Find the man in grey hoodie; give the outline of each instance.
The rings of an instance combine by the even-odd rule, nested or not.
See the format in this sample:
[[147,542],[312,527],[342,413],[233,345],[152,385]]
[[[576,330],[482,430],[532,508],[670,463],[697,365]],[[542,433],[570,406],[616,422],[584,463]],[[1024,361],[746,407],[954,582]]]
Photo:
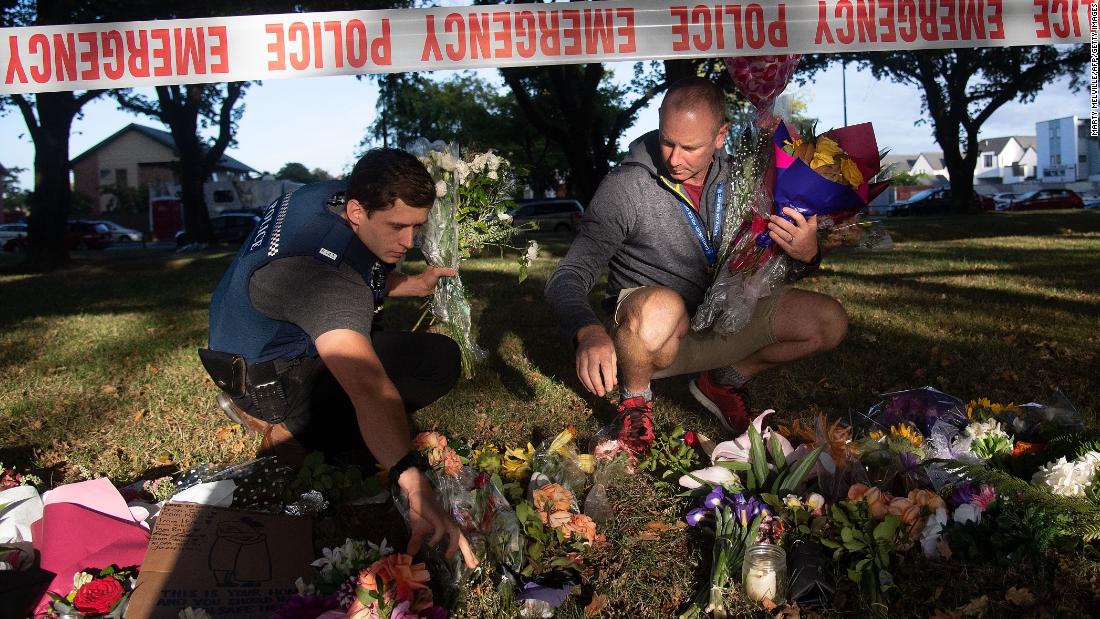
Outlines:
[[[576,371],[586,389],[601,397],[621,383],[618,411],[619,437],[633,451],[646,452],[653,442],[651,379],[697,373],[688,389],[733,434],[741,434],[751,419],[744,384],[762,370],[836,347],[847,333],[847,316],[841,304],[831,297],[788,287],[758,301],[749,324],[740,332],[726,336],[689,330],[690,318],[704,297],[716,261],[724,208],[730,208],[728,181],[734,164],[723,149],[728,129],[723,92],[714,84],[700,78],[686,78],[671,85],[660,107],[660,127],[632,142],[627,158],[603,180],[584,215],[579,234],[547,282],[545,295],[555,316],[576,346]],[[791,282],[815,270],[820,260],[816,232],[816,218],[806,219],[792,209],[784,210],[793,222],[773,215],[767,226],[772,240],[795,261]],[[609,316],[608,326],[603,325],[586,299],[606,266],[608,274],[604,308]]]

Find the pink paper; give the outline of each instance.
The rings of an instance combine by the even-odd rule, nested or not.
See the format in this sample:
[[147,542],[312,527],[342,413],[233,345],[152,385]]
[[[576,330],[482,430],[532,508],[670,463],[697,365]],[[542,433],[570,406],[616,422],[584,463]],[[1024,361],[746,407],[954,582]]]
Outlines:
[[[141,565],[150,535],[134,521],[124,503],[122,505],[128,518],[120,519],[74,503],[56,502],[56,498],[44,507],[43,517],[32,525],[34,546],[40,552],[42,568],[55,574],[48,590],[63,596],[71,590],[73,575],[80,570],[93,567],[100,568],[115,564],[121,567]],[[45,595],[36,609],[36,614],[45,611],[49,598]]]
[[59,486],[43,495],[43,504],[48,505],[58,503],[71,503],[84,506],[91,510],[129,522],[137,522],[123,497],[107,477]]

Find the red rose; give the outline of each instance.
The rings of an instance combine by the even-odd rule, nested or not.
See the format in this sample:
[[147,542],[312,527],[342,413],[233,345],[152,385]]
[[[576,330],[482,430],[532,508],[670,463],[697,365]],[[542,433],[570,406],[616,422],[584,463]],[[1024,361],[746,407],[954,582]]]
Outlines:
[[113,577],[108,576],[93,580],[80,588],[74,597],[73,604],[76,609],[85,614],[107,614],[117,602],[123,597],[124,591],[123,586]]

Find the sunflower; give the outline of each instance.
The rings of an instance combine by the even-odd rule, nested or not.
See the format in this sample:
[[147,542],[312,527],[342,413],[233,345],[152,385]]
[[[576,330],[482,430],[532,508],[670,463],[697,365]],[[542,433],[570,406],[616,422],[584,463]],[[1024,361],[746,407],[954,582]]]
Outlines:
[[907,422],[891,426],[890,431],[891,437],[897,438],[907,442],[918,448],[923,444],[924,438],[922,434],[916,428],[912,423]]

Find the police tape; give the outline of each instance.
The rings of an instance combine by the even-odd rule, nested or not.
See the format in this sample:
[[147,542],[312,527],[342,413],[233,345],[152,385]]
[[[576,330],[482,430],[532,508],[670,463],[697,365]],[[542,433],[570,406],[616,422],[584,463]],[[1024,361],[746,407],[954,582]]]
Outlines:
[[853,51],[874,51],[1084,43],[1089,40],[1089,0],[816,0],[684,3],[673,0],[610,0],[572,3],[525,4],[289,14],[11,28],[0,28],[0,66],[5,72],[0,94],[6,94],[334,75],[658,59]]

